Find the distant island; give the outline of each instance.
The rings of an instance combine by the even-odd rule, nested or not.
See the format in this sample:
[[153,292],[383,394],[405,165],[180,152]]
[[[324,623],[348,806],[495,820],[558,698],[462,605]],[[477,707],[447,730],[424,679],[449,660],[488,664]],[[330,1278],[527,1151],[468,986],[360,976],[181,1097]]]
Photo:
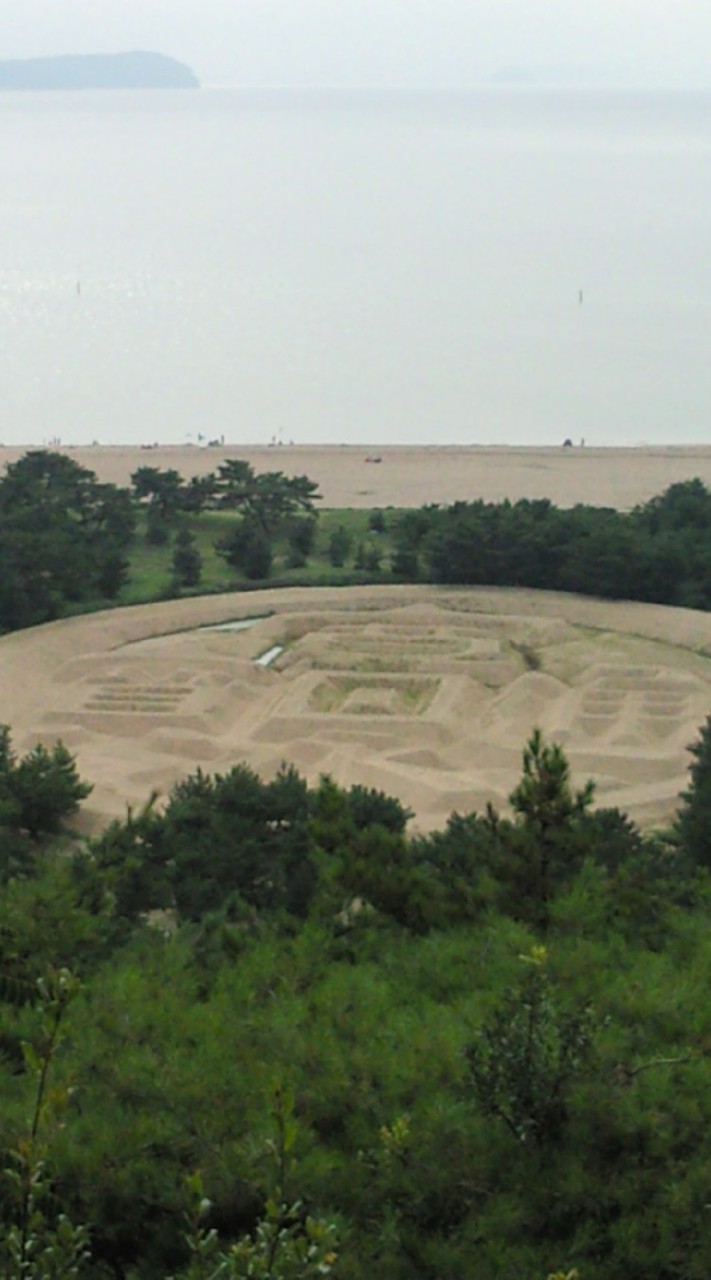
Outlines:
[[107,89],[192,89],[200,87],[198,79],[188,66],[170,57],[154,52],[127,52],[118,54],[71,55],[18,60],[0,61],[0,90],[84,90]]

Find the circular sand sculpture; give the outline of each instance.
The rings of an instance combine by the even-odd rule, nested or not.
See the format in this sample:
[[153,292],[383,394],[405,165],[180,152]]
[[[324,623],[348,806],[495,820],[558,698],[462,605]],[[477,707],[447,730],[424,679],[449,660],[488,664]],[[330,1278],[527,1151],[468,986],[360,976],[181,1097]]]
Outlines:
[[[522,748],[535,725],[564,746],[577,784],[594,778],[598,804],[620,806],[645,825],[669,821],[686,782],[690,745],[711,705],[711,617],[690,611],[592,600],[527,590],[374,588],[271,591],[171,602],[62,621],[0,639],[4,721],[10,724],[17,752],[61,738],[77,757],[81,774],[95,784],[81,820],[89,831],[145,802],[153,790],[164,796],[178,779],[199,768],[218,773],[244,761],[265,777],[291,762],[313,783],[324,772],[346,786],[357,782],[396,795],[413,810],[421,830],[443,825],[451,812],[504,806],[520,774]],[[257,660],[272,651],[277,655],[264,667]]]

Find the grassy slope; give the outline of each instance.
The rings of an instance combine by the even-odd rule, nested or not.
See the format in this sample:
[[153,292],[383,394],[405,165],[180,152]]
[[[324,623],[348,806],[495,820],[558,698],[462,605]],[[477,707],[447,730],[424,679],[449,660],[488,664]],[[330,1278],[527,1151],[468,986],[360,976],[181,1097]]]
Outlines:
[[[320,513],[316,546],[306,565],[300,568],[287,568],[287,548],[284,541],[277,540],[271,581],[284,584],[323,585],[343,583],[352,576],[354,581],[377,581],[379,574],[354,570],[353,562],[359,544],[378,547],[382,553],[383,574],[387,576],[392,540],[390,531],[377,535],[368,531],[369,511],[328,509]],[[123,604],[148,603],[171,593],[172,575],[173,535],[165,545],[153,546],[146,541],[144,520],[141,516],[130,560],[130,579],[116,603]],[[203,561],[201,582],[188,594],[201,594],[239,589],[247,581],[216,554],[213,544],[227,533],[235,518],[232,514],[211,512],[190,519],[186,522],[194,536]],[[345,526],[354,538],[352,550],[343,569],[336,569],[330,564],[327,552],[331,533],[339,525]],[[385,521],[392,526],[398,513],[388,510]]]

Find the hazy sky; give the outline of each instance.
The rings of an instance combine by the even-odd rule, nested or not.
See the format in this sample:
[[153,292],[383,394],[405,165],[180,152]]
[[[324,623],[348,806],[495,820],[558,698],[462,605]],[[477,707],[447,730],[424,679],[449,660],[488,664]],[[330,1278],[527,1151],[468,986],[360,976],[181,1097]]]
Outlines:
[[158,49],[189,62],[205,84],[342,84],[347,85],[464,86],[484,80],[503,68],[518,67],[537,73],[569,76],[578,69],[582,76],[631,85],[711,87],[711,3],[707,0],[0,0],[0,57],[20,57],[71,51],[83,52],[143,48]]

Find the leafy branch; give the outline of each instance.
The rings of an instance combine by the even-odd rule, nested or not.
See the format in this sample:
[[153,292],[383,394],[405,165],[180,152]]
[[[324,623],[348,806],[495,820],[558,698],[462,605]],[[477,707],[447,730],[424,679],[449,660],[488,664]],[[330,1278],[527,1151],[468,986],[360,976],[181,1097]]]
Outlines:
[[9,1228],[0,1255],[4,1263],[6,1280],[72,1280],[80,1275],[89,1258],[88,1230],[82,1226],[75,1226],[61,1213],[53,1226],[45,1210],[45,1203],[51,1188],[47,1159],[47,1148],[42,1136],[42,1130],[50,1119],[66,1106],[71,1092],[66,1089],[49,1089],[50,1072],[62,1038],[62,1025],[69,1007],[79,991],[79,982],[68,969],[51,969],[36,985],[40,1014],[40,1031],[36,1042],[23,1041],[22,1048],[26,1070],[34,1077],[35,1085],[26,1134],[10,1153],[10,1165],[3,1171],[16,1192],[18,1202],[16,1220]]

